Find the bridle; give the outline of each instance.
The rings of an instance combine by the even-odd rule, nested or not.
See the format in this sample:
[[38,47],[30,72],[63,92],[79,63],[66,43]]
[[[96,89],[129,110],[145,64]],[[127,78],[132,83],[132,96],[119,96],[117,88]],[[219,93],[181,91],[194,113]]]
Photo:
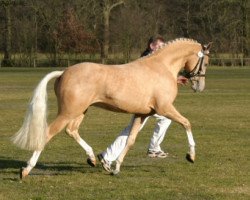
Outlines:
[[184,76],[189,79],[196,77],[205,77],[205,72],[204,74],[200,73],[202,72],[202,70],[204,63],[204,56],[209,54],[204,54],[206,53],[202,50],[200,51],[199,51],[197,55],[198,55],[199,58],[196,65],[193,69],[193,70],[189,72],[186,71],[184,72]]

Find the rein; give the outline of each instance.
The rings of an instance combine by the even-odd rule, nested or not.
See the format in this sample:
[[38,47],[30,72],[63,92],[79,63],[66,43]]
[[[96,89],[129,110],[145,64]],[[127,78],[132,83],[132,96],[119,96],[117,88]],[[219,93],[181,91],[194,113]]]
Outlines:
[[189,79],[195,77],[206,77],[204,76],[206,75],[201,73],[203,64],[204,62],[204,57],[205,55],[203,51],[199,51],[198,53],[199,61],[198,59],[197,63],[192,71],[188,72],[187,73],[186,71],[184,76]]

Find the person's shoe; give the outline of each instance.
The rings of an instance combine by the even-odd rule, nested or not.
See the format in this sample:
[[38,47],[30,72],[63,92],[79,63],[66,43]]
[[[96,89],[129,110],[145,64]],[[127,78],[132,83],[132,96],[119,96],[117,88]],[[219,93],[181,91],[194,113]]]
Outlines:
[[106,172],[111,172],[112,171],[111,168],[111,164],[104,159],[101,153],[97,155],[97,157],[101,164],[104,170],[108,171]]
[[169,154],[163,151],[150,151],[150,149],[147,153],[147,155],[151,158],[166,158],[168,155]]

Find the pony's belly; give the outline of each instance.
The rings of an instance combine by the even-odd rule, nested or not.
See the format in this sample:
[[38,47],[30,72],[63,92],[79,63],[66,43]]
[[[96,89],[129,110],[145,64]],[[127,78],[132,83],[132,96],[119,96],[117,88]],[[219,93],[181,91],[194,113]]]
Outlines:
[[115,107],[115,106],[103,103],[96,103],[91,106],[93,106],[101,108],[107,110],[115,112],[119,112],[126,113],[128,112],[122,109],[117,107]]
[[115,112],[127,113],[140,114],[149,114],[155,112],[149,107],[141,107],[129,105],[124,105],[123,103],[123,106],[114,105],[100,102],[98,103],[93,104],[93,106],[103,108],[103,109]]

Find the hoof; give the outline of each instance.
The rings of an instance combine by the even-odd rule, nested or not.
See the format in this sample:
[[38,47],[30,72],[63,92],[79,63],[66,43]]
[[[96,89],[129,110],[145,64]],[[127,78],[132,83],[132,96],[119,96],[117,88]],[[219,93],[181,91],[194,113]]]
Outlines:
[[91,158],[87,158],[87,163],[92,167],[96,167],[96,160],[92,160]]
[[29,173],[25,168],[20,168],[20,173],[19,171],[20,178],[21,180],[26,177]]
[[195,156],[191,156],[188,152],[186,155],[186,158],[189,162],[194,163],[195,158],[193,157]]
[[113,170],[111,173],[111,175],[116,176],[114,175],[118,175],[120,171],[116,170]]

